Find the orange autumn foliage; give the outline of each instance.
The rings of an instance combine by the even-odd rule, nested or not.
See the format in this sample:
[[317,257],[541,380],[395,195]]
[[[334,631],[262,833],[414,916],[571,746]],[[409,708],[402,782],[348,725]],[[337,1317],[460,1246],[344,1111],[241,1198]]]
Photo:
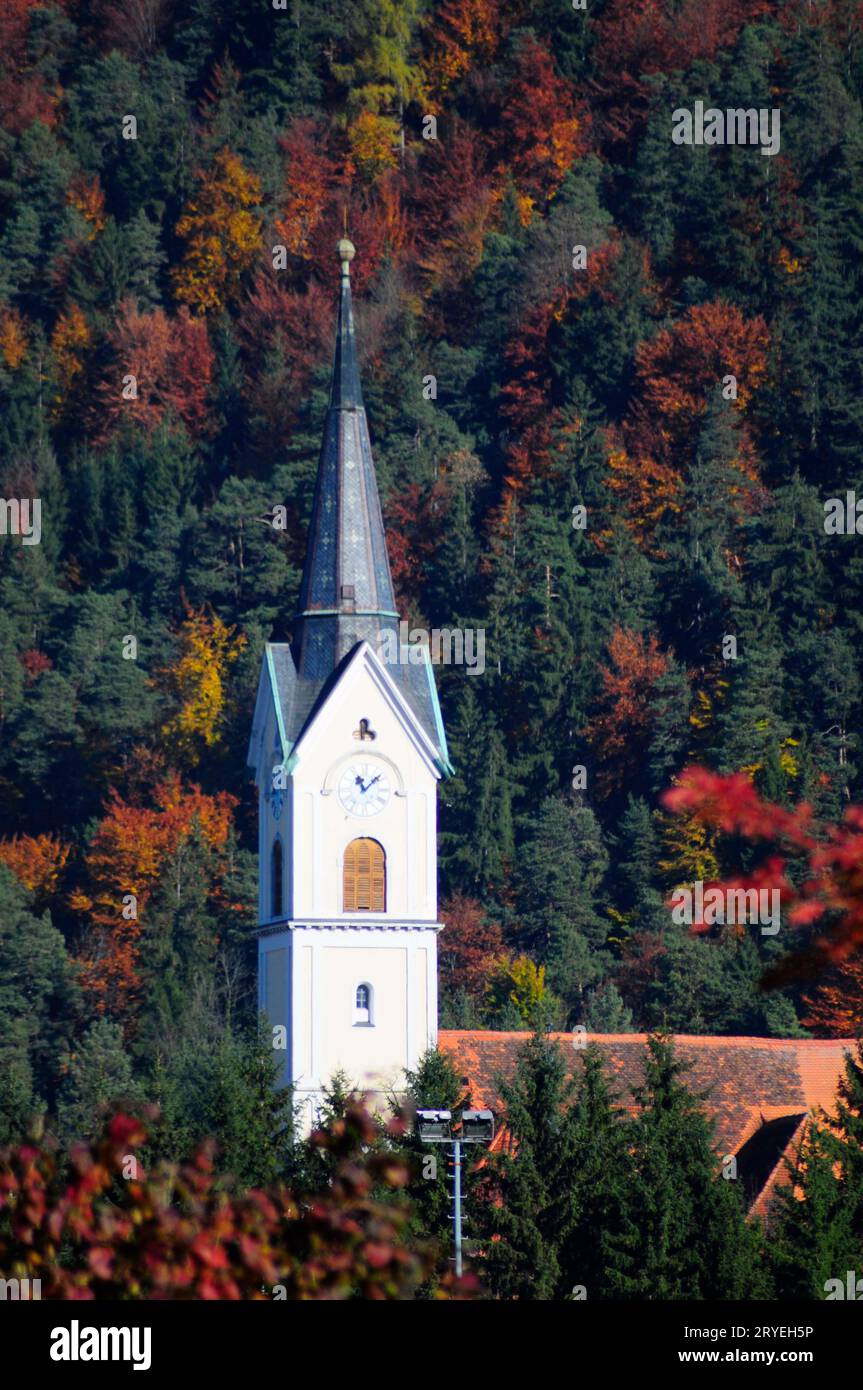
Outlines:
[[97,176],[90,178],[80,173],[73,180],[67,193],[67,202],[78,211],[90,227],[87,240],[93,240],[98,233],[103,230],[106,222],[105,203],[105,195]]
[[857,957],[846,961],[830,970],[812,993],[804,996],[805,1013],[802,1018],[803,1024],[814,1032],[817,1037],[863,1037],[863,959]]
[[72,399],[84,372],[85,360],[92,343],[92,334],[85,315],[77,304],[73,303],[61,313],[56,322],[51,336],[51,348],[56,386],[54,402],[54,414],[60,416]]
[[499,924],[488,917],[485,909],[479,900],[457,891],[441,907],[441,918],[446,928],[440,939],[440,966],[441,978],[453,990],[461,988],[478,999],[483,998],[487,992],[491,974],[504,963],[504,944],[502,930]]
[[623,787],[632,768],[639,766],[647,750],[654,714],[654,692],[657,681],[668,670],[668,657],[660,651],[656,637],[652,634],[647,638],[636,632],[618,625],[607,644],[611,664],[600,667],[601,690],[598,710],[585,730],[598,764],[597,785],[601,796],[617,792]]
[[426,29],[426,53],[422,62],[423,83],[433,98],[432,110],[440,110],[440,100],[450,87],[477,65],[485,66],[490,63],[503,36],[512,22],[505,9],[494,4],[492,0],[443,0],[431,10]]
[[13,371],[21,366],[26,356],[28,341],[24,318],[17,308],[11,307],[0,312],[0,357],[7,368]]
[[17,835],[8,840],[0,842],[0,862],[6,865],[33,895],[37,907],[56,897],[63,872],[70,854],[71,846],[52,834],[40,834],[36,836]]
[[178,774],[170,774],[155,787],[153,808],[125,803],[115,790],[110,793],[107,814],[98,827],[85,856],[86,886],[69,898],[72,909],[86,918],[88,925],[82,953],[82,983],[93,997],[95,1010],[126,1018],[139,988],[138,953],[143,918],[149,898],[159,882],[166,862],[197,828],[210,849],[223,850],[229,836],[236,799],[226,793],[206,796],[197,785],[184,786]]
[[722,300],[691,307],[682,318],[636,348],[634,396],[620,431],[608,431],[610,475],[606,484],[623,502],[625,522],[640,544],[650,547],[657,524],[666,510],[675,511],[685,472],[692,460],[693,445],[710,396],[729,374],[736,379],[737,396],[730,404],[743,418],[738,434],[737,467],[749,479],[757,477],[757,459],[745,421],[747,409],[766,377],[768,336],[764,318],[747,319],[736,305]]

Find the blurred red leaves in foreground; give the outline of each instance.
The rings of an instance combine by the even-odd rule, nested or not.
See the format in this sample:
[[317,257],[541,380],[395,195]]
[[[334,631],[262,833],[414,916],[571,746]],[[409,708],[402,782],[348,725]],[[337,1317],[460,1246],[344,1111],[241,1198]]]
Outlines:
[[[434,1247],[406,1243],[410,1205],[393,1197],[408,1181],[410,1171],[399,1152],[369,1149],[381,1129],[360,1104],[350,1104],[344,1117],[312,1137],[333,1165],[333,1177],[322,1191],[295,1197],[285,1186],[241,1193],[213,1172],[210,1149],[204,1146],[190,1164],[160,1164],[147,1174],[135,1155],[148,1138],[142,1123],[124,1114],[114,1115],[98,1142],[75,1145],[63,1164],[46,1144],[29,1143],[0,1153],[0,1276],[40,1279],[42,1299],[375,1300],[408,1299],[435,1271]],[[455,1283],[447,1275],[435,1295],[442,1299],[467,1296],[470,1282]],[[401,1133],[401,1120],[389,1124],[392,1134]]]
[[[691,815],[703,824],[768,847],[764,858],[752,872],[725,886],[781,889],[782,922],[797,927],[822,928],[812,942],[785,958],[766,975],[763,983],[768,986],[817,975],[828,968],[840,966],[863,946],[863,806],[849,806],[840,825],[814,823],[811,806],[804,802],[789,810],[764,800],[746,774],[719,775],[697,765],[683,771],[678,784],[663,795],[664,805],[672,811]],[[788,871],[794,863],[800,868],[790,878]]]

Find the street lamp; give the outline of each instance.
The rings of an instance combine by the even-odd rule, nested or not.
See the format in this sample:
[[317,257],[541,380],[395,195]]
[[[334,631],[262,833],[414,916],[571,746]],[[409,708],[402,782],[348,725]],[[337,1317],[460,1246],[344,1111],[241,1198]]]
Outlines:
[[418,1110],[416,1114],[417,1132],[421,1142],[443,1144],[452,1142],[454,1171],[453,1204],[455,1271],[457,1278],[462,1276],[462,1200],[461,1177],[461,1145],[466,1144],[490,1144],[494,1137],[494,1118],[492,1110],[469,1110],[462,1113],[460,1131],[454,1135],[452,1131],[452,1116],[450,1110]]

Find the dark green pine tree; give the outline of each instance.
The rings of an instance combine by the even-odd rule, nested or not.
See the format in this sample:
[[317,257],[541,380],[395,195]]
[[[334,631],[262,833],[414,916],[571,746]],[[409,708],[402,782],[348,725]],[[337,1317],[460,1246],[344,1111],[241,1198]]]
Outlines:
[[171,1047],[184,1035],[184,1019],[192,998],[214,999],[217,983],[216,952],[219,930],[211,902],[216,867],[214,853],[198,832],[191,835],[167,861],[159,885],[147,904],[141,938],[141,1004],[136,1027],[134,1049],[138,1059],[153,1058],[163,1047]]
[[634,543],[631,534],[621,521],[611,517],[611,535],[599,562],[595,562],[590,569],[590,606],[593,614],[597,641],[605,645],[615,627],[619,625],[643,634],[653,629],[656,604],[655,568]]
[[672,645],[685,666],[703,670],[720,656],[723,635],[734,632],[734,610],[742,588],[729,559],[741,551],[740,527],[749,481],[734,463],[739,447],[733,408],[718,389],[711,398],[699,432],[691,469],[684,483],[680,513],[663,529],[660,542],[666,556],[659,568],[665,628],[673,634]]
[[613,981],[607,980],[588,992],[584,1012],[580,1021],[590,1033],[612,1034],[632,1032],[636,1031],[633,1014]]
[[598,897],[609,862],[600,824],[590,807],[558,797],[547,798],[530,820],[518,859],[514,883],[516,894],[516,920],[511,931],[519,946],[548,967],[548,983],[570,1009],[574,1023],[581,1019],[584,990],[607,974],[609,959],[606,944],[610,924],[599,914]]
[[863,1253],[863,1042],[858,1041],[855,1052],[846,1056],[844,1074],[839,1083],[836,1101],[832,1111],[832,1125],[826,1136],[826,1144],[840,1165],[840,1180],[844,1205],[850,1211],[852,1232]]
[[687,1066],[675,1058],[672,1042],[655,1035],[648,1040],[644,1084],[633,1089],[638,1111],[629,1131],[633,1178],[629,1193],[634,1232],[623,1239],[624,1253],[609,1280],[617,1296],[658,1301],[684,1299],[744,1299],[763,1295],[765,1285],[759,1253],[758,1230],[747,1223],[738,1185],[722,1178],[713,1145],[712,1125],[702,1110],[701,1097],[691,1092],[680,1078]]
[[53,1106],[80,1007],[80,995],[61,933],[54,928],[47,912],[37,917],[30,909],[29,894],[5,865],[0,865],[0,1068],[0,1143],[21,1139],[29,1117]]
[[291,1088],[277,1085],[281,1062],[267,1031],[248,1028],[229,1031],[212,1000],[200,995],[188,1001],[183,1037],[155,1054],[147,1090],[160,1107],[160,1117],[148,1145],[150,1156],[179,1160],[190,1157],[204,1140],[214,1137],[219,1141],[215,1160],[219,1173],[232,1173],[245,1188],[264,1186],[298,1171],[292,1136],[294,1114]]
[[661,890],[657,887],[657,864],[659,848],[652,814],[646,800],[630,796],[626,808],[619,821],[613,847],[615,901],[624,920],[626,933],[667,927],[668,915]]
[[90,1026],[72,1055],[58,1095],[57,1120],[60,1133],[66,1142],[89,1139],[99,1132],[107,1116],[118,1109],[139,1114],[144,1097],[142,1088],[133,1076],[132,1060],[123,1042],[122,1030],[119,1025],[105,1018],[99,1018]]
[[634,217],[636,231],[649,245],[657,268],[664,269],[672,260],[677,231],[678,195],[676,172],[675,148],[669,138],[667,79],[662,75],[644,77],[645,85],[651,93],[651,111],[630,171],[631,197],[628,203],[629,214]]
[[474,895],[492,897],[501,892],[511,870],[514,854],[512,811],[513,781],[507,762],[505,746],[492,714],[484,709],[475,690],[475,678],[466,677],[454,692],[454,707],[447,720],[448,748],[455,775],[440,784],[440,859],[441,885],[445,894],[458,887]]
[[627,1141],[627,1129],[605,1073],[600,1050],[593,1044],[581,1053],[581,1074],[577,1080],[577,1091],[571,1117],[575,1187],[569,1198],[575,1221],[563,1241],[559,1258],[561,1272],[559,1297],[578,1289],[576,1297],[590,1300],[616,1297],[613,1273],[634,1233],[631,1211],[632,1160]]
[[858,1271],[863,1261],[863,1241],[853,1228],[853,1212],[834,1170],[835,1157],[826,1143],[826,1131],[811,1123],[790,1164],[787,1179],[778,1189],[770,1229],[771,1268],[777,1298],[794,1300],[823,1300],[827,1293],[827,1281],[836,1278],[845,1281],[846,1270]]
[[769,612],[758,611],[759,595],[753,594],[737,635],[737,659],[727,662],[731,677],[730,698],[718,722],[718,761],[723,772],[753,769],[760,789],[769,799],[785,800],[789,782],[781,764],[791,730],[785,717],[783,700],[784,680],[781,639]]
[[562,1258],[579,1217],[575,1196],[578,1186],[579,1156],[571,1080],[560,1048],[538,1032],[521,1048],[513,1080],[501,1086],[501,1098],[513,1151],[491,1154],[484,1175],[483,1200],[475,1203],[478,1231],[486,1254],[479,1273],[493,1295],[501,1299],[556,1300],[571,1292]]

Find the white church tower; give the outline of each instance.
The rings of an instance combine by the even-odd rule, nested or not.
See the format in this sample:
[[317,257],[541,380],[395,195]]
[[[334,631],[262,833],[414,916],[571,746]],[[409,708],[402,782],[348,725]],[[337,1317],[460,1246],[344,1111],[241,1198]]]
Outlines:
[[342,239],[339,317],[331,393],[323,436],[300,599],[290,643],[266,645],[248,756],[259,789],[259,1003],[283,1052],[282,1083],[294,1085],[303,1131],[313,1124],[324,1087],[339,1069],[360,1089],[381,1094],[400,1089],[405,1069],[413,1067],[437,1035],[436,781],[451,772],[432,668],[422,647],[402,647],[357,362],[350,289],[351,242]]

